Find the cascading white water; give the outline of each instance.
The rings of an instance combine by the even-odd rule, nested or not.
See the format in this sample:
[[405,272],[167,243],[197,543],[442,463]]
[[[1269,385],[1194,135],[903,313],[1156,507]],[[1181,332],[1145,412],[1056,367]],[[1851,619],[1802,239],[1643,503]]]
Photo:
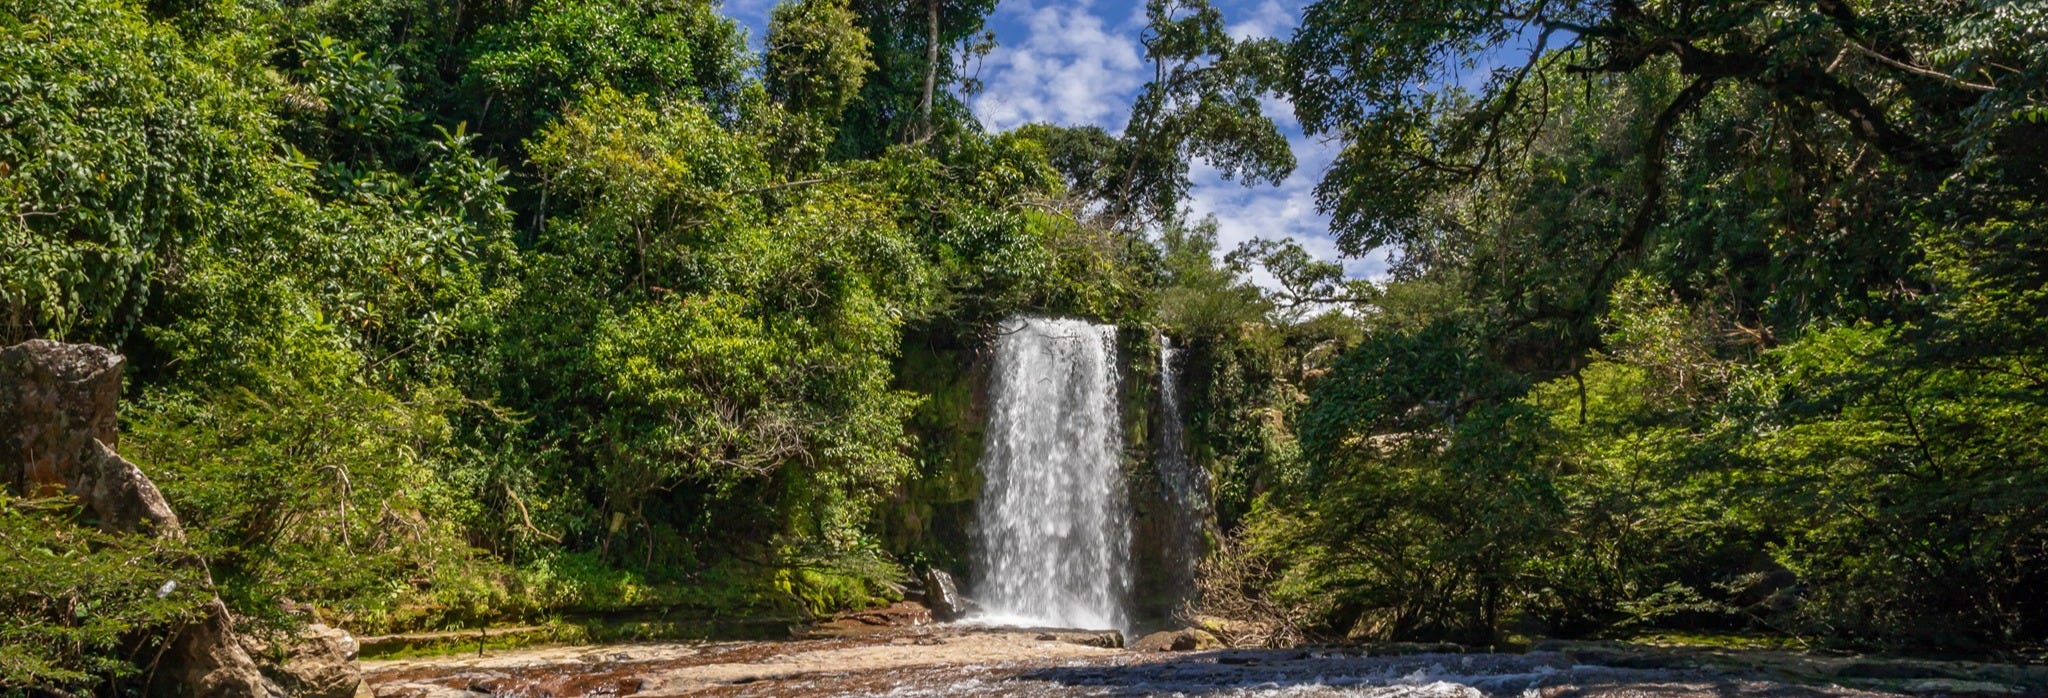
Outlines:
[[1209,511],[1208,474],[1187,459],[1178,388],[1177,360],[1179,353],[1173,346],[1170,338],[1161,333],[1158,337],[1160,412],[1155,463],[1171,506],[1169,529],[1173,539],[1167,542],[1167,559],[1173,567],[1167,571],[1167,579],[1173,591],[1184,598],[1194,591],[1197,563],[1204,555],[1206,522]]
[[991,388],[991,408],[981,463],[985,483],[978,506],[978,566],[975,583],[976,597],[990,622],[1096,629],[1124,629],[1129,622],[1125,606],[1130,587],[1128,503],[1119,466],[1122,444],[1117,395],[1116,328],[1077,320],[1022,317],[1003,323]]

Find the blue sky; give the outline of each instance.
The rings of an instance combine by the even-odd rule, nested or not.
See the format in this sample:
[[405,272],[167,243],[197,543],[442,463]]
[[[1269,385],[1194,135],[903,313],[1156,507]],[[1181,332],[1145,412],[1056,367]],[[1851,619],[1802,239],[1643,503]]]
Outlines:
[[[1073,125],[1094,125],[1120,133],[1131,101],[1150,75],[1138,41],[1144,22],[1143,2],[1002,0],[987,23],[999,42],[980,70],[987,89],[973,100],[973,109],[986,127],[999,131],[1034,121]],[[1290,138],[1299,165],[1294,173],[1277,186],[1246,187],[1222,179],[1215,170],[1199,162],[1193,164],[1194,187],[1188,205],[1198,217],[1214,215],[1219,225],[1219,254],[1253,238],[1293,238],[1322,259],[1340,259],[1328,233],[1328,218],[1315,210],[1313,186],[1336,153],[1336,145],[1302,135],[1289,104],[1277,100],[1267,104],[1267,112]],[[1228,20],[1233,35],[1288,37],[1297,23],[1303,3],[1297,0],[1213,0]],[[725,10],[753,29],[757,44],[773,0],[729,0]],[[1378,253],[1365,259],[1342,260],[1353,277],[1374,277],[1384,273],[1385,259]]]

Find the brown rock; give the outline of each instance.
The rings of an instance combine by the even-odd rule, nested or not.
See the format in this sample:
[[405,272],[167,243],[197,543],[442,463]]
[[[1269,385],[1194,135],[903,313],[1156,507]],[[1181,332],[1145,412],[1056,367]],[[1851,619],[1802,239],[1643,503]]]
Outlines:
[[1192,627],[1209,633],[1227,642],[1232,638],[1240,637],[1250,632],[1244,623],[1216,616],[1198,615],[1192,618]]
[[[113,451],[118,439],[117,410],[123,358],[103,347],[33,340],[0,350],[0,480],[26,496],[47,496],[69,492],[103,530],[181,540],[181,524],[158,490],[138,468]],[[156,679],[178,694],[235,698],[265,698],[285,695],[263,676],[237,639],[227,607],[214,597],[203,606],[201,618],[173,631]]]
[[130,532],[182,540],[183,534],[179,520],[154,484],[134,465],[117,454],[102,441],[94,440],[71,480],[71,488],[99,518],[99,527],[106,531]]
[[967,601],[959,594],[957,584],[951,575],[943,570],[935,568],[927,568],[921,576],[925,589],[925,600],[934,618],[943,621],[954,621],[968,614]]
[[118,439],[116,412],[123,358],[102,347],[33,340],[0,350],[0,417],[0,424],[13,424],[13,428],[0,433],[0,468],[4,468],[6,482],[25,496],[46,496],[68,492],[79,498],[104,531],[141,533],[181,540],[179,521],[157,489],[141,471],[112,450]]
[[360,645],[348,632],[314,622],[277,647],[268,647],[245,637],[244,645],[262,667],[262,673],[288,694],[297,698],[354,698],[364,686],[358,659]]
[[1190,651],[1204,651],[1224,648],[1224,643],[1213,634],[1200,628],[1185,628],[1187,629],[1154,632],[1145,636],[1132,646],[1134,650],[1146,652]]
[[1110,649],[1119,649],[1124,647],[1124,638],[1122,632],[1115,630],[1096,631],[1090,630],[1046,630],[1035,634],[1034,639],[1041,641],[1058,642]]
[[122,357],[102,347],[32,340],[0,350],[0,424],[12,425],[0,435],[0,467],[4,467],[7,483],[27,497],[54,495],[71,488],[71,476],[77,473],[96,440],[111,448],[118,445],[117,403],[119,398]]
[[215,598],[204,606],[202,618],[179,629],[169,643],[169,651],[156,681],[168,694],[234,698],[273,698],[287,695],[262,675],[255,662],[238,640],[231,617],[224,604]]
[[1119,631],[1111,630],[1105,631],[1068,633],[1061,637],[1060,641],[1081,645],[1109,649],[1119,649],[1124,647],[1124,641],[1123,634]]

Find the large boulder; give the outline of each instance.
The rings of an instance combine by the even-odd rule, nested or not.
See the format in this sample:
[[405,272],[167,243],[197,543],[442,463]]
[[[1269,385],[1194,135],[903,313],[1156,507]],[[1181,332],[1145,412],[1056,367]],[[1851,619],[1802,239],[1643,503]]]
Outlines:
[[168,695],[187,695],[226,698],[276,698],[289,695],[263,675],[257,664],[240,642],[229,611],[217,597],[202,606],[202,616],[175,631],[168,644],[164,661],[156,677],[156,692]]
[[[103,347],[32,340],[0,350],[0,479],[24,496],[38,497],[70,493],[102,530],[182,540],[181,524],[153,483],[134,465],[113,451],[118,442],[117,409],[124,358]],[[232,618],[217,597],[202,605],[200,617],[173,631],[156,677],[176,693],[227,698],[282,696],[283,692],[266,679],[237,639]],[[187,562],[203,574],[204,564],[196,559]]]
[[293,698],[353,698],[366,689],[357,659],[360,649],[358,641],[346,631],[314,622],[295,635],[275,645],[266,645],[251,638],[244,638],[245,648],[261,662],[263,674]]
[[925,601],[933,616],[940,621],[953,621],[965,616],[969,613],[968,603],[959,593],[957,584],[952,576],[943,570],[935,568],[927,568],[921,576],[925,591]]
[[180,523],[158,490],[139,469],[112,450],[118,439],[117,407],[123,358],[102,347],[33,340],[0,350],[0,423],[13,427],[0,429],[0,468],[4,468],[6,482],[25,497],[50,496],[68,492],[77,497],[103,530],[182,538]]
[[114,452],[105,442],[94,440],[75,471],[69,476],[70,490],[84,502],[88,511],[96,515],[99,528],[109,531],[137,533],[179,540],[183,538],[182,527],[177,517],[160,492],[139,468]]
[[32,340],[0,350],[0,426],[0,442],[7,482],[25,497],[47,496],[75,490],[71,482],[93,450],[95,440],[111,449],[118,445],[117,406],[123,357],[102,347]]

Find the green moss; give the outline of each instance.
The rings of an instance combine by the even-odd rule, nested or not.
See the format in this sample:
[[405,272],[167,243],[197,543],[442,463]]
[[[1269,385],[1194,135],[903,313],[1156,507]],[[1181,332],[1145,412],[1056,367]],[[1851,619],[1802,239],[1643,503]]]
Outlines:
[[898,361],[896,387],[926,396],[907,424],[918,469],[883,507],[876,521],[880,540],[889,552],[912,565],[928,565],[964,574],[971,541],[968,533],[982,482],[978,464],[984,434],[982,394],[987,366],[978,354],[975,336],[932,330],[909,338]]
[[[652,580],[640,573],[608,566],[595,552],[551,554],[516,570],[483,565],[420,589],[409,589],[346,609],[325,609],[326,615],[354,633],[373,636],[405,633],[468,632],[481,627],[525,627],[563,623],[563,619],[655,618],[667,622],[733,622],[737,619],[787,619],[822,616],[900,600],[900,592],[889,583],[903,574],[892,565],[854,565],[843,568],[797,567],[762,567],[733,560],[702,570],[689,581]],[[553,630],[537,641],[576,641],[579,637]],[[673,633],[658,627],[648,630],[649,637],[663,637]]]
[[1732,633],[1657,631],[1616,638],[1622,641],[1649,646],[1676,648],[1703,648],[1737,650],[1793,650],[1808,649],[1808,643],[1790,636],[1747,633]]

